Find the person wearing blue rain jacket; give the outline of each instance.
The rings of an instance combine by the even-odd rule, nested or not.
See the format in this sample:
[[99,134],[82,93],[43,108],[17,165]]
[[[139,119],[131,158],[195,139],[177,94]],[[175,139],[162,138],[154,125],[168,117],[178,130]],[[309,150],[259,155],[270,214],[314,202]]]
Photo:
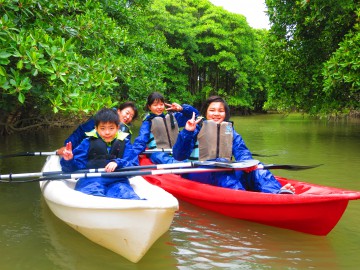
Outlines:
[[[119,130],[128,133],[128,138],[131,142],[132,131],[131,130],[131,125],[132,121],[137,119],[138,115],[138,110],[134,102],[130,101],[126,101],[120,105],[117,109],[115,108],[113,109],[117,112],[120,122]],[[64,146],[58,149],[57,152],[58,155],[62,155],[64,150],[65,150],[65,146],[68,142],[72,142],[72,147],[75,148],[82,142],[82,140],[86,138],[86,132],[89,132],[93,130],[95,126],[95,121],[93,115],[84,123],[78,126],[72,133],[64,142]]]
[[[133,144],[133,150],[136,155],[143,153],[146,148],[151,149],[171,149],[177,138],[179,131],[179,129],[185,126],[187,120],[191,119],[194,112],[196,116],[199,114],[198,110],[191,106],[186,104],[180,105],[176,103],[169,104],[165,102],[163,95],[157,92],[152,92],[147,99],[146,108],[149,112],[145,117],[139,130],[139,133]],[[150,158],[153,163],[158,164],[171,163],[178,162],[168,153],[151,153]]]
[[[229,122],[230,112],[228,105],[220,96],[212,96],[206,100],[201,110],[202,115],[206,115],[205,120],[201,119],[195,119],[195,116],[186,123],[185,128],[181,131],[173,148],[173,157],[177,160],[182,160],[189,159],[191,156],[196,157],[200,160],[212,160],[225,162],[229,162],[233,157],[235,161],[249,160],[253,158],[241,135],[236,132],[231,122]],[[295,193],[293,185],[287,184],[282,187],[269,170],[256,170],[248,171],[235,170],[231,172],[193,173],[182,175],[186,178],[195,181],[231,189],[253,191],[268,193]]]
[[[128,134],[119,130],[119,118],[115,110],[109,109],[102,109],[94,116],[95,126],[95,130],[87,133],[87,137],[72,152],[72,143],[68,142],[64,151],[63,156],[60,162],[63,171],[70,172],[83,169],[100,168],[105,168],[105,172],[112,172],[119,168],[139,165],[138,157],[134,155],[130,141],[126,138]],[[121,177],[117,178],[109,177],[92,177],[88,178],[81,178],[76,182],[75,190],[91,195],[125,199],[140,199],[131,186],[127,177]]]

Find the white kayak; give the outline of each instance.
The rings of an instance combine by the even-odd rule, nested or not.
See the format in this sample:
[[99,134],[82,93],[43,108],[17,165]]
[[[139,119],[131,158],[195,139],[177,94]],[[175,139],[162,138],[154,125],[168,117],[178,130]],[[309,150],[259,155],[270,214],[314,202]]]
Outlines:
[[[132,200],[109,198],[89,195],[74,190],[76,180],[67,179],[63,180],[41,181],[40,185],[43,195],[48,206],[55,215],[76,230],[92,241],[114,252],[119,254],[134,263],[138,262],[146,253],[155,241],[168,231],[179,205],[177,199],[169,193],[158,187],[149,183],[140,176],[130,178],[130,184],[138,195],[147,200]],[[48,157],[42,171],[60,171],[61,167],[59,161],[59,156],[54,155]]]

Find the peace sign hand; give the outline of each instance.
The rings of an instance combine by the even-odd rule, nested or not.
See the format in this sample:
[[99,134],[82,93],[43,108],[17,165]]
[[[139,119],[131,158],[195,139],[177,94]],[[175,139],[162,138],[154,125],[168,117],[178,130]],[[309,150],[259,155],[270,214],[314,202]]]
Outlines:
[[192,118],[187,121],[185,127],[186,130],[190,131],[194,131],[196,129],[196,125],[203,119],[200,117],[199,118],[195,120],[195,112],[193,112]]
[[176,111],[178,112],[183,110],[182,106],[176,103],[172,103],[172,104],[165,103],[165,104],[168,108],[165,109],[168,111]]

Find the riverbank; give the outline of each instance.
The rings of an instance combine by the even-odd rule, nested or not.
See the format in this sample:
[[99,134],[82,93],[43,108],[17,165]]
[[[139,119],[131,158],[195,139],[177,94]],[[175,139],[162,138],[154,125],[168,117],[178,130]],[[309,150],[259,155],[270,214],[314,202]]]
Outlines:
[[[38,130],[50,128],[71,128],[75,127],[84,122],[91,116],[91,114],[87,115],[71,115],[71,116],[59,113],[57,114],[33,117],[25,119],[19,119],[15,117],[4,122],[0,122],[0,136],[4,136],[9,135],[20,132],[24,133],[29,132],[33,132],[34,130]],[[238,111],[232,112],[232,116],[243,116],[269,114],[277,114],[286,116],[294,114],[298,114],[307,117],[317,119],[325,119],[329,121],[335,121],[351,119],[360,119],[360,111],[354,110],[346,114],[338,115],[312,116],[308,114],[298,112],[284,113],[279,112],[275,111],[266,111],[261,113],[248,111],[249,112]]]

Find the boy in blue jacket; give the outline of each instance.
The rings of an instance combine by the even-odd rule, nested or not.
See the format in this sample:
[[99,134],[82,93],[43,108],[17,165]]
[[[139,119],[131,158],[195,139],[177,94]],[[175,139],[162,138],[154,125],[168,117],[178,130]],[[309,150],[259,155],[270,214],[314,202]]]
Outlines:
[[[69,172],[82,169],[101,168],[105,168],[105,172],[112,172],[119,168],[139,165],[137,156],[133,154],[132,146],[129,140],[125,137],[129,134],[119,131],[119,118],[115,110],[105,108],[99,111],[94,118],[96,128],[92,131],[87,133],[88,138],[84,139],[72,152],[72,143],[68,142],[63,153],[63,157],[60,162],[63,171]],[[130,185],[128,178],[124,177],[118,178],[95,177],[93,178],[80,178],[77,183],[75,189],[84,193],[97,196],[101,196],[125,199],[140,199],[133,189]]]
[[[128,133],[128,137],[127,138],[131,141],[132,132],[131,127],[133,121],[137,119],[138,115],[138,110],[134,102],[128,101],[123,103],[116,109],[114,108],[118,115],[120,123],[119,130]],[[86,132],[89,132],[93,130],[95,126],[95,120],[93,116],[86,121],[86,122],[79,125],[65,141],[63,146],[57,150],[57,154],[62,156],[65,149],[65,145],[69,142],[71,142],[74,149],[82,142],[82,140],[86,138]]]

